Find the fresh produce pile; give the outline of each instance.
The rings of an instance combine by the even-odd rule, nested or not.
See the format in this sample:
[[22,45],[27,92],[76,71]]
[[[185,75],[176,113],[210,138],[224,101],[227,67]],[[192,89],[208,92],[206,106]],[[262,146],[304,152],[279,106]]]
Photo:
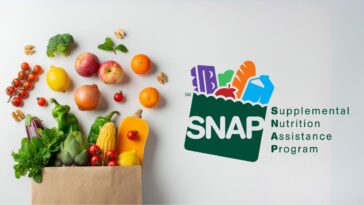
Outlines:
[[[57,123],[57,127],[45,127],[40,119],[34,115],[26,114],[25,119],[25,128],[27,137],[21,140],[21,146],[18,151],[11,153],[15,162],[14,168],[16,177],[27,176],[32,178],[39,184],[42,180],[42,168],[52,166],[133,166],[142,164],[145,146],[148,138],[149,130],[148,122],[142,118],[142,110],[140,109],[132,116],[127,117],[121,121],[118,127],[113,121],[114,116],[120,115],[120,111],[112,111],[104,116],[97,117],[90,128],[87,136],[81,132],[77,116],[71,112],[70,106],[52,98],[48,100],[43,97],[37,97],[37,105],[44,107],[49,104],[53,106],[51,114]],[[107,60],[101,63],[97,56],[89,52],[84,52],[77,56],[74,66],[77,73],[82,77],[98,76],[102,83],[109,85],[119,84],[124,78],[123,67],[117,62],[113,60]],[[6,88],[6,92],[10,97],[9,101],[16,107],[23,106],[23,101],[38,79],[38,75],[43,73],[43,68],[36,64],[32,70],[28,63],[23,63],[17,78],[13,80],[12,85]],[[73,91],[74,102],[80,111],[89,111],[96,110],[101,102],[101,92],[96,84],[90,85],[81,85]],[[51,58],[58,56],[68,56],[75,47],[75,40],[71,34],[57,34],[49,39],[46,54]],[[46,73],[46,83],[52,91],[66,93],[70,88],[70,77],[65,69],[52,64]],[[146,54],[137,54],[131,60],[130,66],[134,73],[141,76],[147,75],[152,68],[152,62]],[[160,100],[159,91],[153,87],[146,87],[139,92],[139,101],[143,107],[150,109],[157,106]],[[129,51],[123,44],[117,44],[108,36],[103,43],[96,47],[102,50],[115,52],[119,51],[125,53]],[[124,93],[120,91],[113,94],[113,100],[118,103],[124,101]],[[124,30],[120,29],[115,32],[116,39],[123,39],[125,35]],[[167,83],[167,75],[163,73],[157,76],[158,82]],[[12,114],[20,121],[24,119],[17,115],[22,111],[18,110]]]

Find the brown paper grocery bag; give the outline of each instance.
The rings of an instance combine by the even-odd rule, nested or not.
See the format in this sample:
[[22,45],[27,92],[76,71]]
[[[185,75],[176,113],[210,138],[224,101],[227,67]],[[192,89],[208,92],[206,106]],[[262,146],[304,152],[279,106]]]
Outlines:
[[33,181],[32,186],[32,204],[142,204],[142,179],[141,166],[132,166],[128,167],[48,167],[43,169],[43,179],[42,183],[37,183]]

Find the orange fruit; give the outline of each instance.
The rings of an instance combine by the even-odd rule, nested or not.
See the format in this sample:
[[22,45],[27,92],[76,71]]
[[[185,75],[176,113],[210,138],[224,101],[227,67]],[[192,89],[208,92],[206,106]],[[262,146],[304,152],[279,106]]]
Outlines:
[[131,61],[131,67],[132,69],[136,74],[143,75],[147,73],[151,70],[152,64],[152,63],[148,56],[147,56],[143,54],[138,54],[134,56]]
[[139,100],[142,105],[147,108],[152,108],[156,106],[159,102],[160,101],[160,97],[159,93],[157,89],[152,87],[146,87],[148,88],[144,88],[139,94]]

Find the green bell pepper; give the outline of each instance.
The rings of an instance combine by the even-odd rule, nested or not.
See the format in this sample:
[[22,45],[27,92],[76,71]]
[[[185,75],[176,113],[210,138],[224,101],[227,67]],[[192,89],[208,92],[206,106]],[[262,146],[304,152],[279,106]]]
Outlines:
[[108,114],[109,115],[97,117],[93,124],[92,125],[88,136],[88,140],[90,144],[95,144],[97,140],[101,127],[107,123],[108,122],[110,122],[114,114],[120,115],[121,114],[117,111],[113,111]]
[[52,115],[56,120],[58,124],[58,130],[63,132],[67,137],[68,135],[68,134],[74,131],[80,131],[78,120],[74,114],[70,114],[69,112],[70,110],[70,106],[66,105],[60,105],[53,97],[52,99],[51,97],[50,102],[54,104],[55,106],[52,111]]

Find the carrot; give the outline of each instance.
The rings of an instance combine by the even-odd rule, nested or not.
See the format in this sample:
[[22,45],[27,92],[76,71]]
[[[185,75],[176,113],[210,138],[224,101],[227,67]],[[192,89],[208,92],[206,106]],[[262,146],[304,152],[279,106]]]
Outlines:
[[251,61],[245,61],[240,67],[240,69],[236,71],[235,75],[233,79],[232,84],[236,89],[236,93],[237,99],[240,99],[242,95],[249,78],[254,76],[256,75],[256,71],[255,64]]

